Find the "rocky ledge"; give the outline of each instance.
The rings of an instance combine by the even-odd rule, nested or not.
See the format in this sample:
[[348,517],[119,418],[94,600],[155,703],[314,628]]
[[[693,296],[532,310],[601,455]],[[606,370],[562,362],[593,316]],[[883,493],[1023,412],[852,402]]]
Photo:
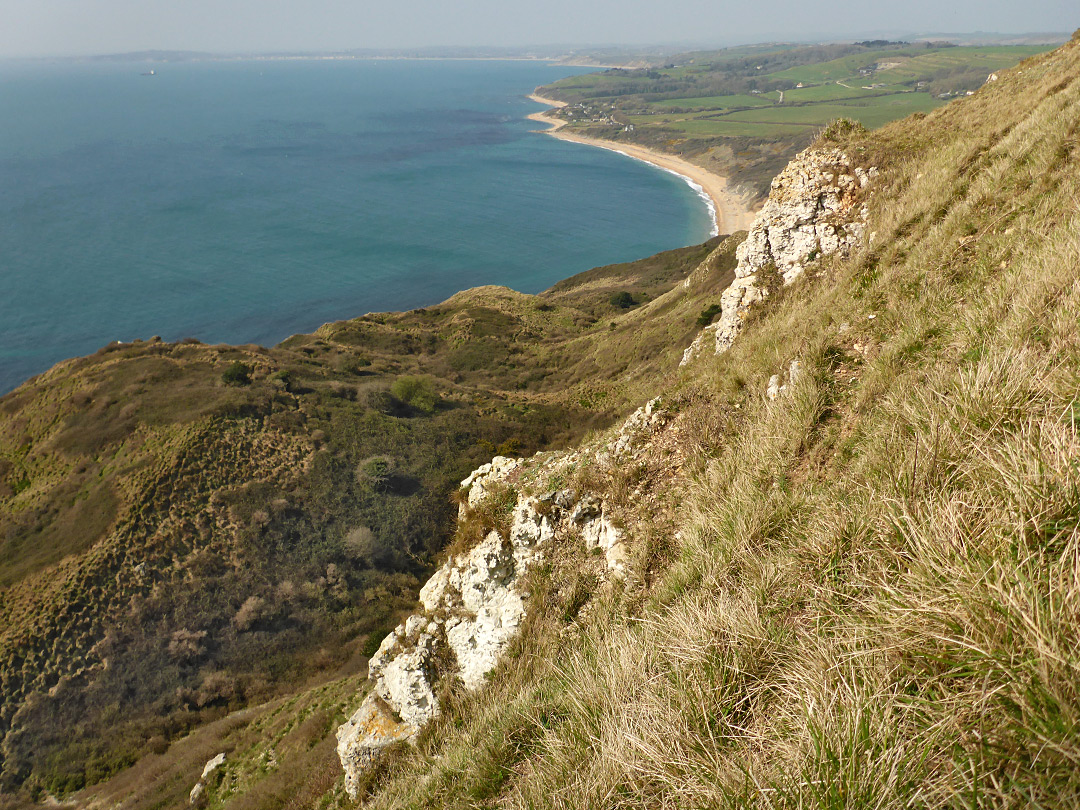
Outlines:
[[704,329],[685,351],[680,366],[690,362],[710,343],[717,354],[727,351],[741,329],[750,308],[767,296],[771,286],[790,283],[803,274],[807,265],[820,256],[837,253],[846,254],[862,237],[866,219],[865,190],[877,173],[876,167],[866,170],[854,165],[840,149],[812,147],[798,154],[773,181],[768,199],[752,225],[746,239],[737,249],[736,278],[721,297],[721,312],[718,320]]

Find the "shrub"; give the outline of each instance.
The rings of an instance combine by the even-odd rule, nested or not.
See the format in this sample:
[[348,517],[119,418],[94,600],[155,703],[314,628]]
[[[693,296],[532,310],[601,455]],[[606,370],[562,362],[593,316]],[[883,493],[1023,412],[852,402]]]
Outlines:
[[244,632],[248,630],[265,615],[267,604],[263,598],[254,595],[249,597],[242,605],[232,619],[232,623],[238,632]]
[[377,539],[373,531],[368,526],[359,526],[349,531],[344,538],[345,551],[348,556],[363,565],[370,567],[378,553]]
[[289,391],[292,380],[290,372],[287,370],[280,370],[269,375],[268,379],[273,386]]
[[826,141],[837,142],[845,139],[848,135],[866,133],[866,128],[860,123],[848,118],[839,118],[827,125],[821,134],[821,138]]
[[618,309],[628,309],[636,305],[636,302],[633,295],[626,291],[619,291],[610,297],[609,302],[612,306]]
[[370,408],[383,414],[392,416],[398,415],[402,409],[402,405],[396,397],[386,390],[377,389],[369,392],[366,397],[366,403]]
[[179,661],[189,661],[200,657],[206,652],[202,641],[207,635],[206,631],[193,631],[183,628],[172,633],[168,648],[168,654]]
[[361,461],[356,468],[355,476],[358,483],[378,489],[385,487],[393,473],[394,469],[393,460],[385,456],[374,456]]
[[406,375],[397,378],[392,385],[390,391],[393,396],[416,411],[429,414],[435,411],[440,401],[439,397],[430,378]]
[[226,385],[237,386],[245,386],[250,384],[251,380],[250,375],[251,371],[251,367],[244,363],[239,361],[235,361],[228,366],[222,375],[222,380]]

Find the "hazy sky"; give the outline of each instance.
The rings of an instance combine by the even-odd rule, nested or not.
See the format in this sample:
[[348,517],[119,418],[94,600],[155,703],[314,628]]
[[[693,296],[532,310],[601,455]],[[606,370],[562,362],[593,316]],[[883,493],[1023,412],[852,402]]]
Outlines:
[[0,0],[0,56],[95,54],[148,49],[220,51],[319,50],[373,47],[414,47],[438,45],[528,45],[558,43],[634,44],[681,42],[728,44],[777,39],[809,39],[872,33],[1073,31],[1080,23],[1080,4],[1075,0],[704,0],[381,0],[77,0]]

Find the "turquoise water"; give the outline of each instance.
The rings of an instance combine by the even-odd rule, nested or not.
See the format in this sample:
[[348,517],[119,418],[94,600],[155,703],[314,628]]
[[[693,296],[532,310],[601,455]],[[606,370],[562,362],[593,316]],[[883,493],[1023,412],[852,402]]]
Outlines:
[[394,61],[243,61],[157,65],[154,77],[132,64],[12,63],[0,65],[0,394],[62,359],[94,351],[107,342],[159,335],[169,340],[192,336],[207,342],[272,344],[328,321],[431,304],[467,287],[494,283],[533,293],[591,266],[630,260],[709,237],[708,210],[691,189],[676,177],[620,155],[543,136],[525,116],[542,108],[525,97],[534,87],[581,70],[523,62]]

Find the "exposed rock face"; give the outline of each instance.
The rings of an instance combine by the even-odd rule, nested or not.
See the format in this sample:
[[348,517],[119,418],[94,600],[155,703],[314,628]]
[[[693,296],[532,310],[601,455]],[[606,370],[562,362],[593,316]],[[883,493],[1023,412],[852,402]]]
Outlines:
[[627,557],[626,545],[623,531],[613,524],[605,514],[603,505],[595,499],[587,497],[575,506],[569,517],[569,521],[580,529],[587,550],[601,549],[604,553],[608,569],[618,578],[624,577]]
[[[525,613],[525,595],[520,584],[530,565],[540,556],[540,548],[553,539],[553,527],[535,498],[521,498],[516,506],[507,539],[494,530],[468,552],[451,558],[429,579],[419,594],[425,613],[414,615],[389,635],[369,662],[369,675],[374,687],[355,714],[338,729],[338,753],[346,775],[346,789],[355,796],[360,774],[372,763],[382,749],[398,741],[414,739],[419,730],[440,713],[434,687],[440,677],[457,676],[470,690],[480,687],[519,628]],[[473,500],[473,488],[490,487],[520,465],[520,461],[498,457],[462,482],[470,488],[469,503],[478,504],[483,495]],[[455,663],[453,672],[437,672],[434,658],[443,650],[451,652]]]
[[648,433],[662,421],[662,416],[659,408],[661,397],[656,397],[632,413],[626,420],[621,428],[613,449],[614,457],[618,458],[628,455],[633,455],[635,443],[644,434]]
[[205,764],[200,778],[189,794],[189,804],[194,805],[202,803],[206,788],[208,778],[225,762],[226,757],[225,753],[219,753]]
[[474,508],[490,493],[490,489],[493,485],[503,482],[509,473],[521,466],[523,460],[501,456],[495,456],[491,462],[482,465],[475,470],[461,483],[461,487],[468,490],[467,505]]
[[346,723],[337,729],[337,752],[345,774],[345,787],[354,799],[358,792],[357,779],[374,761],[382,749],[396,742],[409,739],[417,733],[417,727],[399,721],[384,700],[372,693]]
[[788,372],[788,379],[787,383],[781,383],[781,375],[772,375],[768,383],[766,394],[767,398],[771,401],[775,400],[788,391],[789,387],[796,384],[802,373],[800,360],[796,359],[791,361]]
[[[345,772],[345,787],[355,798],[361,776],[387,745],[414,740],[422,727],[440,714],[435,684],[444,677],[458,677],[469,690],[481,687],[525,619],[528,598],[523,580],[531,566],[543,557],[557,536],[582,538],[587,549],[601,549],[611,578],[624,578],[628,557],[626,537],[600,499],[564,489],[539,497],[519,496],[506,536],[492,530],[473,548],[446,561],[421,589],[419,596],[423,611],[414,615],[387,636],[369,662],[370,692],[357,710],[337,731],[339,757]],[[635,457],[665,418],[657,398],[631,414],[604,455],[610,464],[612,457]],[[461,482],[469,492],[461,508],[464,515],[500,486],[506,486],[528,462],[498,456]],[[533,459],[549,473],[580,462],[578,453],[547,455],[545,460]]]
[[742,327],[750,308],[767,296],[770,283],[791,283],[803,273],[807,264],[822,255],[847,252],[863,235],[867,211],[861,193],[877,173],[873,168],[867,171],[853,165],[840,149],[812,147],[796,156],[773,181],[768,201],[756,218],[745,241],[737,249],[736,278],[721,296],[721,317],[701,332],[684,354],[680,366],[690,362],[711,342],[718,354],[729,348]]

